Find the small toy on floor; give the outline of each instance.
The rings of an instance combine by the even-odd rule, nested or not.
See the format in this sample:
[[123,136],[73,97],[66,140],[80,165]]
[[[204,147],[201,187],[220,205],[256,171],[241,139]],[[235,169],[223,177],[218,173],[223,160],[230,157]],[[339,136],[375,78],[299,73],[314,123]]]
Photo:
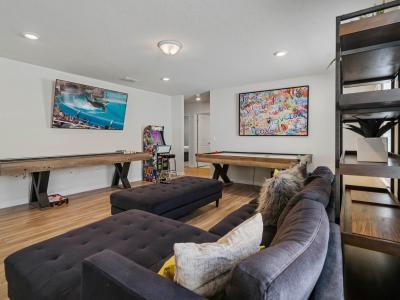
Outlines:
[[60,206],[64,204],[68,204],[69,202],[69,201],[68,197],[63,196],[59,194],[48,195],[49,201],[49,203],[51,207],[56,206]]

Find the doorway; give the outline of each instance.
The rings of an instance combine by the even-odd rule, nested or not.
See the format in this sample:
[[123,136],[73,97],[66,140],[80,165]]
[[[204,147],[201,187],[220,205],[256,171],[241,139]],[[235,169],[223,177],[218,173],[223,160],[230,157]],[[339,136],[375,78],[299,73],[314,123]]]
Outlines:
[[197,153],[205,153],[210,152],[210,113],[196,113],[192,115],[185,116],[185,128],[184,132],[185,138],[185,167],[195,168],[208,166],[208,164],[201,163],[197,163],[196,156]]
[[211,134],[210,119],[210,92],[206,92],[202,94],[185,98],[185,154],[185,174],[195,176],[209,176],[208,170],[210,170],[209,165],[201,163],[198,164],[196,160],[196,153],[205,153],[211,151],[210,138]]
[[[197,115],[197,153],[209,153],[210,151],[210,114],[208,113],[200,113],[198,114]],[[197,163],[197,167],[204,167],[209,166],[209,164],[196,162]]]
[[190,175],[204,177],[209,177],[209,172],[210,168],[209,164],[197,163],[196,156],[197,153],[206,153],[211,151],[210,138],[210,108],[209,93],[205,93],[200,95],[200,101],[195,97],[188,97],[185,101],[184,142],[185,140],[185,174]]

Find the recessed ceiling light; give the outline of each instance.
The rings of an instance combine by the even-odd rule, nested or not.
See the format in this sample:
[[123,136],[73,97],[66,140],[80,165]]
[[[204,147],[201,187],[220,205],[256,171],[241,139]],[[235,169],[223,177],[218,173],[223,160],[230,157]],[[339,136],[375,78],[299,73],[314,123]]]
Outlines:
[[201,101],[201,99],[200,94],[196,94],[196,96],[195,100],[197,101]]
[[37,34],[32,32],[25,32],[23,33],[23,37],[24,37],[31,40],[37,40],[41,37]]
[[284,50],[280,50],[282,51],[278,51],[274,53],[274,56],[281,57],[282,57],[288,54],[288,51]]
[[168,77],[162,77],[161,80],[164,81],[170,81],[170,78]]
[[176,55],[181,49],[184,46],[179,41],[171,40],[162,40],[164,41],[160,41],[157,45],[164,54],[172,56],[172,55]]

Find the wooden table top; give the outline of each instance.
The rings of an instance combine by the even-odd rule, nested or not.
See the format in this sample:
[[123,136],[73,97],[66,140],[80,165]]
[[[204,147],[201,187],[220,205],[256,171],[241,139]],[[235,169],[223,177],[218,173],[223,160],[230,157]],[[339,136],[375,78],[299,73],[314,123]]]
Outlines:
[[288,168],[293,165],[299,162],[301,158],[305,156],[307,162],[311,162],[312,156],[311,154],[293,154],[271,153],[245,152],[222,151],[220,152],[204,153],[200,154],[196,154],[196,158],[198,162],[213,163],[233,165],[252,167],[271,168],[276,168],[281,169]]
[[141,152],[131,153],[113,152],[111,153],[85,154],[77,155],[70,155],[46,157],[19,158],[13,159],[0,159],[0,176],[16,176],[34,172],[48,171],[54,169],[58,169],[79,167],[99,165],[105,165],[135,161],[148,160],[151,156],[147,153]]

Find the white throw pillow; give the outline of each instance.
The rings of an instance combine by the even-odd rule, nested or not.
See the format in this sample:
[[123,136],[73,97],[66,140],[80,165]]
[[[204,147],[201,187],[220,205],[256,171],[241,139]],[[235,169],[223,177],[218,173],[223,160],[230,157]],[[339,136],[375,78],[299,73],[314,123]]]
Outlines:
[[259,213],[238,226],[214,243],[205,243],[201,244],[191,243],[176,243],[174,246],[176,264],[175,269],[175,281],[179,284],[191,290],[204,297],[210,297],[223,290],[230,279],[233,268],[242,260],[258,252],[262,240],[263,226],[262,217]]

